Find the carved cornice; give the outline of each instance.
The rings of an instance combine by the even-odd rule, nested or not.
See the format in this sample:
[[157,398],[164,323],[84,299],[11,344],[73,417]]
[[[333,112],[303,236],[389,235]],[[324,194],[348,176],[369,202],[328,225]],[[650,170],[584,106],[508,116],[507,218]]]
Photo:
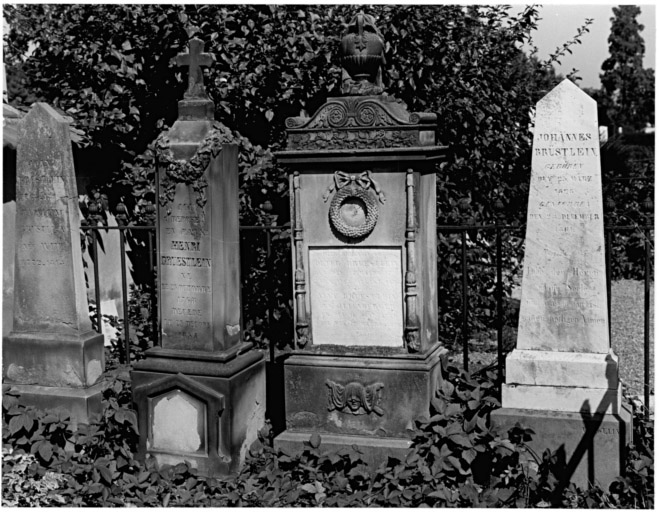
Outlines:
[[286,120],[288,139],[287,150],[322,149],[341,149],[426,146],[433,145],[437,118],[436,114],[418,113],[409,113],[404,103],[387,96],[348,96],[329,99],[312,117],[293,117]]

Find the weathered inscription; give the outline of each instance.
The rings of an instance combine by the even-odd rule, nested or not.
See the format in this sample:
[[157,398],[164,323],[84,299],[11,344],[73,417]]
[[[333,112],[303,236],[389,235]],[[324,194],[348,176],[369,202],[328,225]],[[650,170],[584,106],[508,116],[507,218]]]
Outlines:
[[179,266],[198,267],[211,268],[211,259],[209,258],[188,257],[170,256],[161,256],[161,264],[165,266]]
[[168,348],[209,349],[212,345],[212,297],[210,284],[212,277],[211,241],[208,235],[210,226],[208,216],[199,211],[199,207],[193,199],[195,193],[191,188],[180,185],[177,188],[171,214],[161,213],[161,253],[160,260],[162,277],[161,281],[162,299],[162,332],[163,346]]
[[608,350],[608,330],[605,276],[601,176],[599,158],[599,142],[596,119],[596,105],[575,86],[564,82],[537,104],[529,200],[518,348],[583,352]]
[[311,248],[309,252],[312,338],[314,344],[356,345],[363,346],[403,346],[403,311],[401,251],[397,248],[385,249],[346,248],[336,249],[319,249]]
[[84,332],[91,329],[86,303],[79,234],[78,200],[68,122],[48,105],[36,103],[21,124],[17,156],[16,195],[16,267],[14,329],[47,332]]

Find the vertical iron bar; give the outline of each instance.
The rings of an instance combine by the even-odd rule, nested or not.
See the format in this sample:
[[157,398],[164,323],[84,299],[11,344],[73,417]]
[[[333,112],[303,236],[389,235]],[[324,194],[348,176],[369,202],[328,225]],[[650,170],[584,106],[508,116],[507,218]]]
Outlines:
[[605,259],[606,271],[607,293],[607,311],[608,315],[609,335],[609,340],[611,340],[611,283],[612,279],[611,266],[612,235],[612,231],[610,229],[606,234],[606,252]]
[[148,235],[149,267],[153,281],[151,299],[151,316],[153,345],[157,347],[157,311],[156,294],[157,282],[155,268],[153,249],[153,238],[154,232],[150,229],[147,231]]
[[468,321],[468,302],[467,279],[466,239],[466,229],[463,228],[461,232],[461,239],[462,243],[461,247],[462,255],[462,278],[463,316],[462,320],[463,350],[463,366],[465,371],[468,371],[468,337],[467,333]]
[[125,236],[124,231],[126,230],[122,227],[119,229],[120,239],[121,273],[122,279],[123,315],[124,313],[124,346],[125,356],[124,364],[130,364],[130,350],[129,329],[128,306],[128,298],[127,283],[126,266],[125,243]]
[[497,276],[496,288],[497,314],[497,353],[498,381],[503,383],[503,366],[504,362],[503,355],[503,308],[502,301],[503,297],[502,288],[502,249],[501,228],[498,217],[496,223],[496,254]]
[[646,225],[644,241],[645,249],[645,264],[644,287],[644,392],[645,418],[649,421],[650,413],[650,339],[649,335],[650,313],[650,262],[651,254],[649,238],[651,225]]
[[266,228],[266,240],[267,254],[267,258],[270,258],[271,254],[271,230]]
[[101,304],[100,283],[99,268],[97,246],[97,230],[92,228],[93,237],[92,250],[93,256],[94,276],[95,290],[96,312],[98,332],[102,334],[102,321]]

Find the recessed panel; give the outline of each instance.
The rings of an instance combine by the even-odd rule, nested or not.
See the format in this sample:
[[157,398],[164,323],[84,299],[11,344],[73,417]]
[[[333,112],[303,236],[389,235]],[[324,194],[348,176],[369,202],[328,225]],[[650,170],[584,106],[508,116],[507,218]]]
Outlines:
[[309,262],[312,338],[314,345],[332,344],[337,345],[403,347],[402,253],[400,248],[343,248],[309,248]]

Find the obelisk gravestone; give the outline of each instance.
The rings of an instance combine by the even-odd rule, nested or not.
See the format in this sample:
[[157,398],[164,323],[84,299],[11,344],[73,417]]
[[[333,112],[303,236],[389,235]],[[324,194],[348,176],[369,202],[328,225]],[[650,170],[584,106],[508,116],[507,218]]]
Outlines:
[[[151,454],[161,463],[175,463],[187,461],[204,475],[218,475],[237,471],[264,420],[265,408],[265,377],[263,355],[243,339],[240,282],[238,156],[237,145],[222,143],[227,132],[213,124],[214,106],[204,90],[201,67],[212,64],[212,57],[203,51],[203,43],[196,37],[190,41],[190,53],[179,55],[177,62],[190,68],[190,77],[184,99],[179,102],[179,118],[157,144],[160,182],[159,229],[160,345],[146,352],[146,360],[137,363],[132,373],[134,398],[138,411],[140,430],[140,455]],[[170,175],[172,165],[206,183],[204,197],[193,184],[178,182]]]
[[13,330],[3,342],[3,370],[5,383],[13,385],[24,401],[43,409],[62,407],[70,413],[74,422],[88,422],[90,415],[100,411],[100,378],[104,370],[103,336],[92,331],[86,296],[80,242],[78,201],[68,120],[45,103],[36,103],[22,122],[17,150],[17,189],[14,313]]
[[493,416],[498,424],[510,425],[517,421],[530,425],[536,432],[536,449],[563,449],[567,456],[568,468],[564,477],[582,485],[589,480],[606,484],[622,472],[622,454],[631,433],[629,414],[623,405],[618,372],[618,359],[610,348],[608,319],[600,157],[596,103],[569,80],[565,80],[537,103],[529,199],[524,267],[517,347],[506,359],[506,382],[502,389],[502,409]]

